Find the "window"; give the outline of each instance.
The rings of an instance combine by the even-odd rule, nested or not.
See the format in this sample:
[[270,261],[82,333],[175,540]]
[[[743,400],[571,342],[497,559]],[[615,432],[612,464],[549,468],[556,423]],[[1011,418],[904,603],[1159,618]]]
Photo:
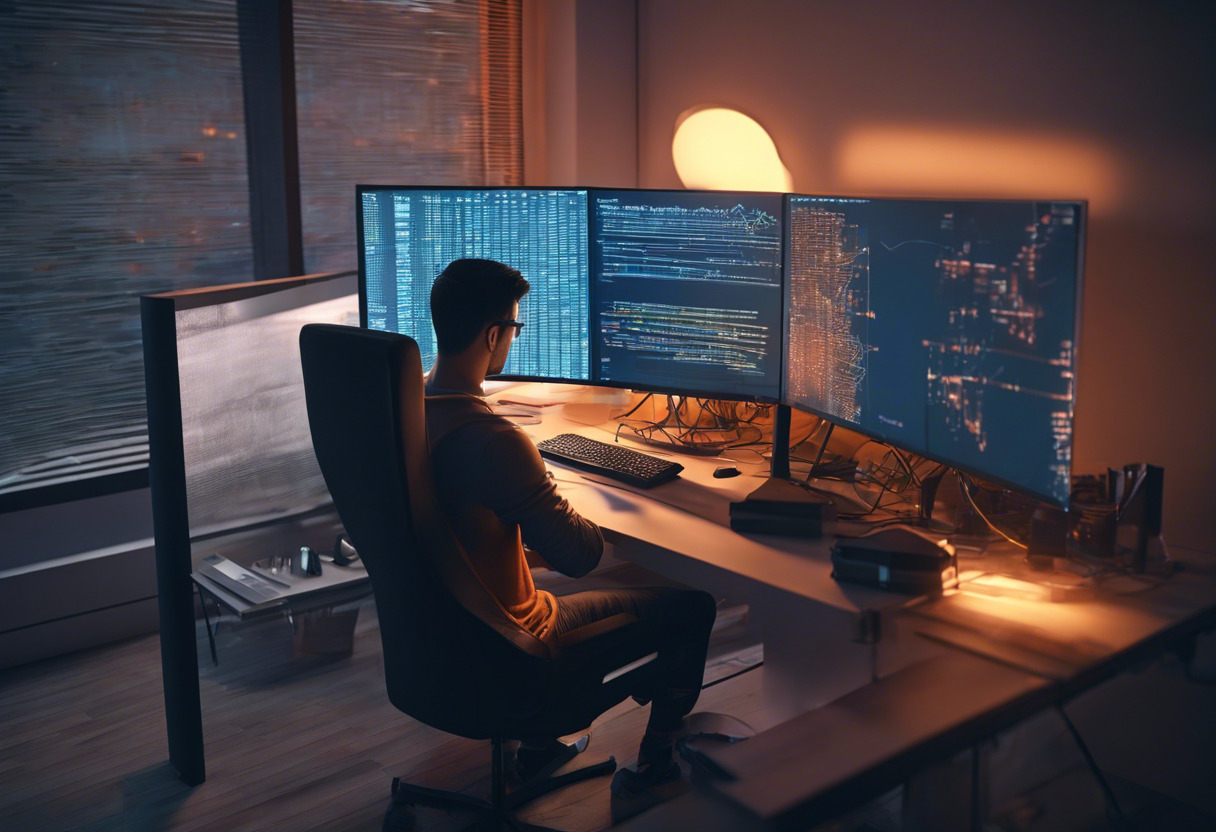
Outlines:
[[[5,81],[0,100],[0,227],[0,512],[136,486],[146,481],[147,450],[139,298],[145,293],[253,279],[237,0],[160,0],[143,3],[45,0],[4,5],[0,11],[0,63]],[[522,159],[519,54],[520,0],[296,0],[293,7],[305,265],[309,273],[355,267],[354,190],[358,181],[518,184]]]
[[305,272],[312,273],[356,268],[355,189],[356,184],[519,184],[522,180],[520,49],[520,0],[451,0],[447,2],[295,0],[293,5],[301,200]]
[[32,488],[82,496],[89,492],[62,488],[96,477],[134,485],[128,474],[146,472],[147,451],[139,305],[141,293],[246,279],[252,274],[241,82],[234,0],[172,0],[147,6],[100,2],[47,2],[6,4],[0,15],[0,66],[5,88],[0,100],[0,178],[5,182],[0,198],[0,344],[0,504],[20,508]]

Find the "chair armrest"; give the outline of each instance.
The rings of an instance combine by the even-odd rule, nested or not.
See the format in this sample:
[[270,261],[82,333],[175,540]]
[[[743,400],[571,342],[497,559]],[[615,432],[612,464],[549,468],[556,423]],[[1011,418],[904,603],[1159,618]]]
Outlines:
[[562,634],[557,637],[557,644],[559,648],[569,648],[587,641],[621,629],[637,622],[637,617],[629,613],[622,612],[591,623]]

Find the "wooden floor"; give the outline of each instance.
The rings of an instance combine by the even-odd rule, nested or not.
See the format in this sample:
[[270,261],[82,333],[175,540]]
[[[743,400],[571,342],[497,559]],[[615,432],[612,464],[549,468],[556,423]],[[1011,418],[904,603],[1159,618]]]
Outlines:
[[[224,620],[218,628],[219,667],[211,666],[201,624],[199,646],[208,778],[196,789],[181,785],[168,765],[158,637],[154,636],[5,671],[0,684],[0,830],[350,830],[379,830],[394,775],[426,786],[462,790],[484,797],[489,793],[489,745],[438,732],[399,713],[386,701],[378,633],[370,601],[361,611],[353,656],[335,662],[292,657],[291,625],[283,620],[251,625]],[[607,777],[572,786],[534,802],[520,816],[565,830],[604,829],[614,821]],[[596,720],[591,744],[578,763],[595,762],[614,754],[621,765],[633,763],[648,711],[630,700]],[[762,657],[737,608],[720,615],[707,680],[721,679],[757,663]],[[698,708],[729,713],[767,728],[758,710],[758,669],[705,689]],[[427,810],[419,813],[419,829],[458,829],[468,818]]]
[[[378,830],[394,775],[431,787],[463,790],[484,797],[489,791],[489,743],[464,740],[426,727],[392,709],[385,695],[378,631],[370,604],[361,610],[353,656],[334,662],[293,656],[291,625],[282,620],[250,625],[224,620],[218,628],[219,667],[212,667],[200,623],[199,648],[208,780],[194,789],[179,783],[168,765],[158,639],[153,636],[0,672],[0,832],[192,830]],[[1194,682],[1165,660],[1109,683],[1068,706],[1139,829],[1212,829],[1216,819],[1216,700],[1209,683]],[[1031,783],[1037,770],[1060,771],[1031,788],[1021,785],[993,809],[1000,829],[1104,829],[1101,793],[1073,747],[1049,714],[1009,734],[993,747],[1006,755],[1003,772]],[[761,703],[762,656],[743,609],[724,605],[712,643],[707,679],[697,710],[730,714],[761,730],[772,724]],[[612,803],[607,777],[569,787],[532,803],[521,817],[566,831],[609,828],[628,807]],[[620,765],[632,764],[648,711],[629,701],[597,719],[591,744],[579,765],[615,755]],[[899,829],[897,798],[877,801],[849,825],[829,824],[830,829]],[[468,818],[428,810],[419,814],[419,830],[458,830]],[[1051,824],[1052,812],[1073,811],[1088,801],[1090,824]],[[1049,729],[1047,741],[1028,741]]]

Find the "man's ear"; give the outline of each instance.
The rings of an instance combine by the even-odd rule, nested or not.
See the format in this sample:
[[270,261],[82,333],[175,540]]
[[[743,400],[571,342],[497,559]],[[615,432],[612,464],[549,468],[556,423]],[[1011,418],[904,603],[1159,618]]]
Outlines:
[[485,340],[487,346],[491,353],[494,351],[501,334],[502,327],[495,326],[491,326],[486,329]]

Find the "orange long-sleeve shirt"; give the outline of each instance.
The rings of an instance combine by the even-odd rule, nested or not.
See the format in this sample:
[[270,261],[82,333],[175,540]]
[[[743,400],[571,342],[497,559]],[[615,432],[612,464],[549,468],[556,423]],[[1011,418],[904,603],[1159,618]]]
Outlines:
[[441,394],[428,389],[426,415],[433,467],[439,496],[449,523],[468,555],[476,573],[512,616],[537,637],[544,636],[556,619],[556,599],[549,593],[535,589],[524,551],[525,543],[552,567],[572,577],[584,576],[596,566],[603,552],[603,538],[597,525],[579,515],[559,493],[532,441],[519,428],[495,414],[481,398],[465,394]]

